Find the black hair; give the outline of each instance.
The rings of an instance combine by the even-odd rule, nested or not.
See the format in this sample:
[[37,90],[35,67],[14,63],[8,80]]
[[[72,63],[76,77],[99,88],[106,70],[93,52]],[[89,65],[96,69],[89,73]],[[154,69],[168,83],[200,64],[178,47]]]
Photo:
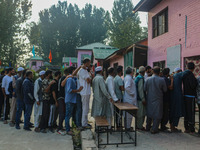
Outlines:
[[11,67],[6,69],[7,73],[8,73],[14,69]]
[[54,74],[55,78],[56,77],[59,75],[61,75],[61,72],[60,71],[56,71]]
[[159,74],[160,72],[160,67],[156,66],[153,68],[153,72],[156,74]]
[[26,74],[27,70],[26,69],[22,71],[22,76],[23,78]]
[[91,61],[89,58],[85,58],[83,61],[83,65],[84,64]]
[[117,73],[123,72],[123,66],[118,66],[117,69]]
[[164,68],[162,71],[163,75],[168,75],[170,73],[170,69],[168,68]]
[[187,65],[187,68],[191,70],[194,70],[195,68],[195,64],[193,62],[189,62]]
[[32,74],[32,70],[31,72],[30,70],[26,72],[26,77],[27,77]]
[[108,74],[112,74],[114,72],[114,68],[113,67],[109,67],[108,70]]
[[1,73],[1,75],[4,75],[5,73],[4,69]]
[[103,71],[97,71],[96,74],[98,74]]
[[75,69],[75,67],[71,66],[68,68],[68,73],[71,74],[72,74]]
[[52,71],[51,70],[47,70],[45,73],[46,78],[49,74],[52,74]]
[[146,71],[150,69],[153,69],[149,66],[146,66],[145,69]]
[[64,70],[64,74],[66,75],[70,72],[68,72],[68,68]]
[[126,74],[131,74],[133,72],[133,68],[131,67],[127,67],[126,70]]

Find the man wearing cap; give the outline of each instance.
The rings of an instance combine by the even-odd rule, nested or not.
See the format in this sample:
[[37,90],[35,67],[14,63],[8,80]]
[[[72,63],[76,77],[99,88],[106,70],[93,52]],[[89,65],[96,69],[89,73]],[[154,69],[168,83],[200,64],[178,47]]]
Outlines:
[[[92,117],[103,116],[107,118],[107,120],[112,117],[111,106],[110,108],[110,103],[111,101],[113,104],[113,100],[112,98],[107,90],[105,82],[102,75],[103,71],[101,66],[95,68],[96,75],[92,82],[93,94],[93,99],[92,110],[91,115]],[[110,102],[108,101],[110,100]]]
[[16,119],[15,118],[16,126],[15,124],[16,129],[20,129],[20,120],[22,113],[23,110],[25,110],[25,106],[23,98],[23,92],[22,85],[24,80],[26,76],[26,70],[23,70],[21,77],[17,79],[16,84],[16,88],[17,104]]
[[34,97],[36,101],[35,100],[34,107],[34,122],[35,132],[40,132],[40,131],[39,127],[42,114],[42,94],[43,96],[42,89],[42,81],[45,77],[45,71],[40,71],[39,74],[39,78],[35,81],[34,86]]
[[[117,102],[119,100],[116,95],[115,93],[114,78],[114,69],[115,68],[111,67],[109,68],[108,69],[108,73],[109,75],[106,80],[106,84],[108,91],[110,95],[114,101],[115,102]],[[112,123],[112,118],[114,114],[113,115],[114,112],[113,105],[111,102],[110,105],[112,113],[112,117],[108,119],[109,124],[111,125]]]
[[175,68],[174,70],[175,74],[173,76],[173,90],[171,90],[170,95],[170,112],[169,116],[170,126],[171,132],[179,132],[182,130],[178,130],[177,127],[178,126],[180,117],[183,117],[184,115],[184,103],[182,91],[182,77],[181,68]]
[[145,108],[146,103],[146,99],[144,89],[144,85],[145,81],[144,78],[145,72],[145,68],[146,67],[142,66],[140,67],[139,68],[139,74],[136,78],[135,81],[137,93],[137,98],[138,108],[139,108],[137,112],[137,128],[141,130],[144,130],[145,128],[143,126],[146,113],[146,106]]
[[17,70],[18,73],[16,74],[18,75],[12,76],[12,84],[13,90],[11,103],[10,116],[10,121],[9,125],[12,127],[14,127],[15,124],[16,114],[17,107],[16,102],[16,96],[17,98],[16,93],[16,82],[18,78],[20,78],[24,69],[23,67],[19,67]]
[[[126,102],[133,105],[137,106],[137,95],[135,83],[134,78],[133,80],[134,71],[132,67],[127,67],[126,70],[126,75],[124,79],[124,92],[125,90],[124,95],[123,102]],[[133,116],[128,113],[126,113],[127,119],[126,117],[125,128],[129,130],[131,129],[131,125]]]

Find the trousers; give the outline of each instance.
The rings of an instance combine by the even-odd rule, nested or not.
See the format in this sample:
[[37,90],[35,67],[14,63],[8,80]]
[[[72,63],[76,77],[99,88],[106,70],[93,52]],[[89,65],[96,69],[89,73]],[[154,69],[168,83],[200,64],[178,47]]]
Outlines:
[[40,128],[42,130],[47,128],[48,126],[49,117],[50,111],[50,105],[49,100],[43,100],[42,115],[41,119]]
[[158,131],[158,128],[161,120],[159,119],[154,119],[147,117],[147,121],[146,130],[150,130],[152,123],[153,122],[152,130],[154,131]]
[[59,117],[59,121],[58,130],[62,130],[63,128],[63,122],[65,118],[65,112],[66,114],[65,109],[65,103],[64,99],[60,99],[59,101],[58,99],[58,105]]
[[9,95],[5,95],[7,96],[4,98],[4,120],[8,120],[8,116],[10,109]]
[[[20,122],[20,119],[22,115],[22,111],[25,110],[25,106],[24,101],[18,98],[17,101],[17,107],[16,116],[15,123],[16,121],[16,126],[19,126]],[[25,116],[25,112],[24,111],[24,116]],[[24,117],[24,118],[25,118],[25,117]]]
[[32,113],[33,104],[25,104],[25,111],[26,109],[25,114],[24,127],[25,129],[29,128],[31,115]]
[[17,107],[16,102],[17,101],[15,97],[12,97],[11,102],[10,115],[10,122],[14,122],[13,123],[15,122],[16,114]]
[[90,95],[81,95],[82,107],[82,125],[83,127],[88,126],[88,119],[89,107]]
[[34,104],[34,124],[35,128],[38,128],[40,124],[42,115],[42,112],[43,102],[40,102],[40,106],[39,104],[38,106],[36,101]]

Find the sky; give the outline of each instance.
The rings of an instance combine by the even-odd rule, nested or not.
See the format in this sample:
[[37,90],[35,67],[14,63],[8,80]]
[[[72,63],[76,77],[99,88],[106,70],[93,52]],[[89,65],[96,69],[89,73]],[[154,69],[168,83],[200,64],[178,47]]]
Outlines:
[[[81,9],[86,5],[84,4],[89,3],[96,6],[97,8],[101,7],[105,9],[106,10],[111,11],[112,9],[114,0],[32,0],[33,7],[32,8],[32,16],[31,21],[33,21],[38,22],[39,18],[39,13],[42,9],[43,10],[47,8],[50,8],[52,5],[57,4],[58,1],[67,1],[68,3],[77,4],[80,9]],[[141,26],[147,26],[147,13],[140,12],[139,15],[141,22]],[[136,4],[141,0],[132,0],[134,6],[136,6]]]

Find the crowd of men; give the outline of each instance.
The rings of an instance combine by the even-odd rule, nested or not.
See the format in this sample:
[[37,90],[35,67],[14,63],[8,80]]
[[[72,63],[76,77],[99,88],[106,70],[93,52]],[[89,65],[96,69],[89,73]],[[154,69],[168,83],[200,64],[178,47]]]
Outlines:
[[[91,90],[91,86],[93,91],[93,100],[91,114],[92,117],[102,116],[106,117],[110,125],[109,128],[112,128],[114,115],[113,103],[127,102],[138,107],[137,118],[137,130],[150,131],[153,135],[160,131],[181,132],[178,128],[179,119],[184,116],[184,125],[186,133],[195,133],[195,100],[198,100],[198,105],[200,108],[200,78],[196,79],[193,73],[195,66],[193,63],[188,63],[186,71],[182,72],[180,68],[176,68],[170,76],[170,68],[165,68],[162,70],[158,67],[151,68],[150,66],[145,67],[141,66],[136,77],[134,68],[128,67],[124,70],[122,66],[118,66],[116,70],[112,67],[107,69],[108,76],[105,81],[103,74],[103,68],[99,66],[95,68],[95,73],[92,72],[90,59],[83,59],[83,65],[77,68],[71,66],[64,70],[64,77],[59,70],[54,73],[54,78],[52,70],[42,71],[39,72],[39,78],[33,83],[33,72],[20,67],[17,70],[17,75],[12,67],[1,72],[0,83],[1,83],[0,98],[0,114],[5,124],[9,123],[10,126],[19,130],[22,119],[22,112],[24,112],[24,130],[29,131],[34,127],[35,132],[47,133],[47,131],[56,132],[62,135],[73,135],[70,125],[71,117],[78,130],[92,128],[88,122],[88,118]],[[132,118],[134,117],[127,113],[126,123],[124,123],[127,130],[132,130]],[[118,115],[116,115],[116,124],[118,128],[121,126]],[[34,107],[34,124],[30,122]],[[123,71],[126,74],[123,81]],[[170,131],[167,126],[168,122],[170,125]],[[144,125],[146,116],[146,128]],[[62,127],[65,120],[65,128]]]

